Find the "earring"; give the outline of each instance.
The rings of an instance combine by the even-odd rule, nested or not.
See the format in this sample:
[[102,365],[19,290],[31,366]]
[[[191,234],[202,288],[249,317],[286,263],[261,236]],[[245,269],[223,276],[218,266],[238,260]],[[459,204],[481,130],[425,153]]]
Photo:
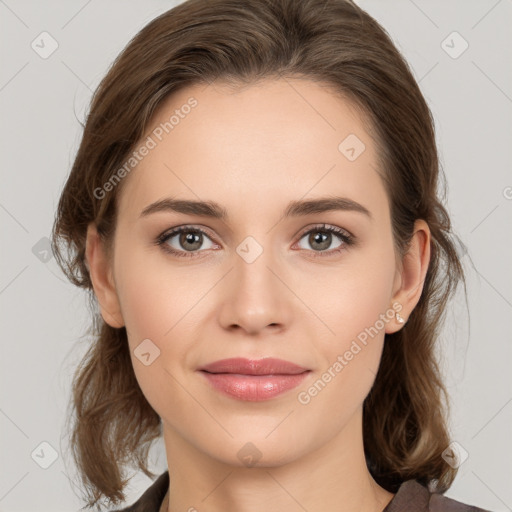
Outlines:
[[402,324],[406,322],[405,321],[403,317],[397,312],[396,313],[396,318],[397,322]]

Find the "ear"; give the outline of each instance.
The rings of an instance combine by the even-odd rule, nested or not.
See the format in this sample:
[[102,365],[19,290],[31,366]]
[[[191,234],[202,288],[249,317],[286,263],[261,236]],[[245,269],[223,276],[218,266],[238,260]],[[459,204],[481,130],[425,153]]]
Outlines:
[[101,314],[105,322],[112,327],[119,328],[124,326],[124,321],[121,312],[111,266],[106,254],[104,244],[99,235],[95,226],[93,222],[88,226],[86,242],[86,262],[90,275],[94,291],[100,307]]
[[430,230],[427,223],[420,219],[415,222],[413,233],[408,250],[399,264],[395,275],[394,288],[392,300],[393,308],[404,319],[403,323],[398,322],[396,317],[394,321],[387,324],[385,332],[389,334],[397,331],[404,325],[412,311],[419,301],[423,288],[424,282],[430,261],[430,247],[431,237]]

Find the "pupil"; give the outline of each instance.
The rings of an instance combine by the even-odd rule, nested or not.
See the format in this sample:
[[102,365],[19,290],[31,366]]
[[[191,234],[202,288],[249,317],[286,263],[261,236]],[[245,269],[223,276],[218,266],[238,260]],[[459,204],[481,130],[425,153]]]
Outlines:
[[[180,242],[182,246],[183,247],[188,250],[194,250],[200,248],[201,244],[201,234],[199,233],[193,233],[189,232],[187,233],[182,233],[181,239]],[[194,246],[192,247],[187,249],[187,244],[190,244]]]
[[320,249],[325,249],[329,247],[330,243],[330,238],[331,234],[329,233],[325,233],[317,232],[313,234],[312,234],[310,242],[313,247],[315,242],[316,243],[320,244],[319,250]]

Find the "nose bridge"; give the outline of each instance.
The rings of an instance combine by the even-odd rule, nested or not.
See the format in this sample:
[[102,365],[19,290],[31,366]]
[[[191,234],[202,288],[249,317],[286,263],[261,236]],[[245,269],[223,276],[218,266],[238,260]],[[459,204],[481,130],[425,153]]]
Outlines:
[[276,266],[276,258],[267,238],[265,246],[253,237],[249,235],[236,249],[237,257],[234,262],[235,268],[235,277],[238,289],[243,288],[243,291],[254,289],[257,293],[263,292],[265,288],[274,288],[274,284],[275,277],[269,269]]
[[239,295],[239,299],[250,298],[254,301],[254,307],[258,304],[261,309],[266,304],[277,300],[278,291],[276,285],[276,280],[274,274],[268,269],[276,266],[276,261],[275,254],[269,241],[271,237],[265,237],[263,241],[258,241],[254,236],[248,236],[239,244],[236,250],[238,259],[235,259],[235,275],[237,291]]
[[284,325],[287,321],[286,309],[285,285],[274,275],[279,273],[276,253],[269,244],[270,237],[265,237],[265,245],[251,236],[247,236],[236,248],[233,264],[234,268],[230,275],[229,289],[223,300],[220,316],[220,320],[224,327],[238,326],[249,332],[255,333],[269,325]]

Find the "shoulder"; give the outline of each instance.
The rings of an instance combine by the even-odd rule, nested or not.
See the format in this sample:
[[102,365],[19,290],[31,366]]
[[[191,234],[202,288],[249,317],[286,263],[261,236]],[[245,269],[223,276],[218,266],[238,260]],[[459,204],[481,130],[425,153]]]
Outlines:
[[415,480],[409,480],[402,483],[394,497],[385,508],[383,512],[491,512],[484,509],[469,505],[437,493],[431,493],[426,487]]
[[169,486],[169,475],[168,471],[164,471],[140,497],[136,502],[126,508],[113,510],[112,512],[158,512],[162,503]]
[[[403,482],[395,495],[382,512],[490,512],[490,511],[470,505],[458,501],[440,494],[432,493],[424,486],[414,479]],[[155,481],[142,495],[136,502],[126,508],[116,510],[111,512],[158,512],[162,503],[169,486],[169,477],[168,470],[158,477]]]
[[447,497],[440,494],[432,494],[430,498],[429,507],[429,511],[434,512],[490,512],[490,511],[474,506],[467,504],[461,502]]

